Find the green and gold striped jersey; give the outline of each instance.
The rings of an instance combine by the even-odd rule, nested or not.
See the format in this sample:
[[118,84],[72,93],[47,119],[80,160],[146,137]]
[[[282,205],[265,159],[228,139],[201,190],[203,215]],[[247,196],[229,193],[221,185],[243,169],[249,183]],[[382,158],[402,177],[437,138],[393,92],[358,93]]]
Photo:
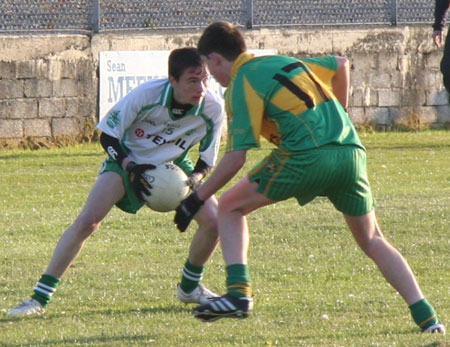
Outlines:
[[342,145],[354,145],[364,148],[352,123],[343,107],[332,92],[331,82],[337,68],[337,62],[334,56],[300,59],[284,56],[270,56],[256,57],[245,51],[237,58],[232,67],[232,79],[225,93],[225,104],[228,117],[228,134],[227,151],[244,150],[259,146],[259,140],[262,136],[283,150],[292,152],[305,150],[331,144]]

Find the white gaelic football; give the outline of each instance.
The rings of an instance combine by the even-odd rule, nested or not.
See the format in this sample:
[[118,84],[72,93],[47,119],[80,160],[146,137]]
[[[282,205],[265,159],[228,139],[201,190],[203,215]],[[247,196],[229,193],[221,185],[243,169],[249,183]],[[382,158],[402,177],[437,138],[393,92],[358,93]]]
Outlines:
[[160,212],[166,212],[174,210],[180,203],[189,194],[190,190],[186,183],[188,178],[184,171],[176,165],[171,163],[164,163],[156,166],[156,169],[148,170],[144,173],[144,177],[152,187],[150,196],[145,196],[145,204],[153,210]]

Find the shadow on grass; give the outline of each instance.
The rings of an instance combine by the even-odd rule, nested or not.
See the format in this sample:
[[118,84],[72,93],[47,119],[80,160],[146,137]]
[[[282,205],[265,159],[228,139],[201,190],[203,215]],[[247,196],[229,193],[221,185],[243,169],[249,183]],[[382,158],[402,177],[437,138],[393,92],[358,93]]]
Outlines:
[[[342,341],[345,337],[346,339],[357,338],[374,338],[375,335],[379,335],[380,337],[393,336],[399,337],[403,336],[416,335],[420,335],[424,334],[416,327],[410,329],[408,328],[403,329],[394,331],[392,330],[387,330],[381,331],[377,333],[365,331],[361,331],[355,330],[352,332],[347,332],[342,334],[338,334],[331,332],[328,334],[324,334],[320,336],[327,340],[331,341],[335,340]],[[450,343],[446,341],[436,341],[434,342],[425,344],[409,345],[412,347],[450,347]],[[309,341],[313,341],[317,339],[317,335],[312,334],[310,335],[302,335],[297,337],[298,341],[305,342],[307,345]],[[436,334],[436,340],[444,339],[443,335],[439,334]]]
[[[85,311],[81,312],[77,312],[70,314],[54,314],[34,316],[11,318],[4,318],[0,319],[0,324],[5,323],[10,323],[14,322],[20,325],[20,322],[34,320],[38,321],[40,320],[51,321],[63,318],[70,318],[77,319],[78,317],[107,316],[111,316],[136,314],[140,315],[157,314],[176,314],[190,312],[191,310],[189,306],[171,305],[169,306],[143,308],[136,308],[125,310],[116,310],[110,309]],[[81,345],[86,344],[120,344],[122,342],[151,343],[156,341],[157,335],[146,334],[144,335],[129,335],[107,336],[103,335],[86,337],[58,339],[52,339],[36,342],[27,342],[26,346],[49,346],[73,344]],[[12,344],[0,344],[5,347],[15,347],[24,346],[24,343]]]
[[[102,344],[118,344],[122,342],[148,343],[155,342],[156,335],[131,335],[109,336],[99,335],[101,336],[95,336],[75,338],[59,339],[50,339],[45,341],[28,343],[27,342],[26,346],[51,346],[73,344],[79,345]],[[1,346],[10,347],[14,347],[25,346],[22,344],[6,344]]]
[[151,314],[170,313],[175,314],[182,313],[191,312],[191,306],[171,305],[169,306],[154,307],[144,308],[137,308],[125,310],[103,309],[105,310],[94,310],[79,312],[74,312],[70,314],[63,314],[65,313],[57,314],[50,313],[48,314],[27,316],[21,317],[14,317],[10,318],[6,317],[0,319],[0,323],[17,322],[33,320],[42,320],[49,321],[58,319],[63,318],[67,318],[71,317],[76,318],[80,316],[85,317],[100,315],[100,316],[104,315],[109,316],[107,315]]
[[66,158],[73,157],[105,157],[105,153],[99,152],[92,153],[90,152],[85,153],[81,152],[72,153],[62,152],[49,152],[45,153],[42,151],[36,152],[38,151],[29,151],[31,152],[17,153],[5,155],[0,155],[0,160],[10,160],[14,159],[15,160],[19,159],[32,158],[55,158],[62,157]]

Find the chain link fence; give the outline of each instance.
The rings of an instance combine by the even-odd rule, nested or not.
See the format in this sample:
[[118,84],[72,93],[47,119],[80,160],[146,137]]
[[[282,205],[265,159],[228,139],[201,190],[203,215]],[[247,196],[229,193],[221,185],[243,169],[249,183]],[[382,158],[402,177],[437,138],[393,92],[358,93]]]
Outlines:
[[149,30],[202,28],[217,20],[227,20],[241,27],[253,28],[270,27],[313,27],[367,25],[399,25],[421,23],[433,23],[434,1],[426,0],[258,0],[194,0],[190,1],[182,0],[25,0],[1,0],[0,5],[0,33],[35,32],[60,32],[69,31],[106,32],[116,30],[134,30],[145,29]]

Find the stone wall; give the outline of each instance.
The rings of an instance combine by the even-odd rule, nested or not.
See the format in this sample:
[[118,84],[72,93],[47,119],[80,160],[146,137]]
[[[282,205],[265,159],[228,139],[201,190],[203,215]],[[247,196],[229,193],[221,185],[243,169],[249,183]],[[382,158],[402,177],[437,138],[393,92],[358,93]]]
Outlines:
[[[98,117],[97,105],[98,89],[98,52],[108,50],[169,50],[180,47],[196,45],[200,31],[144,34],[119,33],[98,34],[91,37],[84,35],[56,35],[0,36],[0,141],[3,146],[17,145],[26,141],[57,141],[63,139],[74,141],[92,138]],[[299,56],[342,55],[350,58],[352,65],[352,83],[349,113],[356,125],[389,128],[394,126],[423,127],[441,127],[450,125],[450,111],[447,94],[443,88],[439,67],[442,51],[434,48],[431,38],[431,28],[427,26],[361,29],[350,28],[337,30],[264,29],[244,31],[248,47],[258,49],[277,49],[280,54]]]

